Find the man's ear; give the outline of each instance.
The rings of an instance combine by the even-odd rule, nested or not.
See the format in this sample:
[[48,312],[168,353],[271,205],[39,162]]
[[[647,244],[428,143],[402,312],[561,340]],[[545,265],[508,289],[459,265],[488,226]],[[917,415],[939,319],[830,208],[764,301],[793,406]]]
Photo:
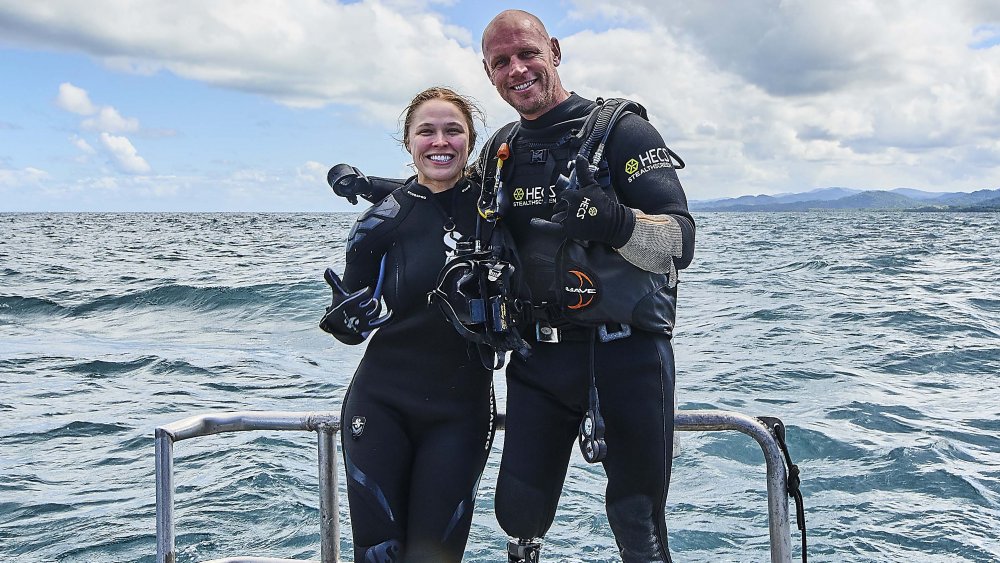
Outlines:
[[552,50],[553,60],[553,66],[559,66],[561,59],[561,49],[557,38],[553,37],[550,40]]
[[489,70],[489,68],[485,58],[483,60],[482,58],[483,69],[491,83],[492,84],[493,82],[491,74]]

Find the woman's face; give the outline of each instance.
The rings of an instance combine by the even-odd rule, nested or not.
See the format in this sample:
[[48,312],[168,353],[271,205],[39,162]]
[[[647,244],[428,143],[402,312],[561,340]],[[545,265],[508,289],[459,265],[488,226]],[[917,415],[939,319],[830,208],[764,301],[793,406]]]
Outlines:
[[417,172],[418,181],[436,193],[453,187],[462,176],[468,160],[470,134],[468,122],[457,106],[450,102],[440,99],[432,99],[424,102],[414,110],[407,136],[408,140],[407,149],[412,156]]

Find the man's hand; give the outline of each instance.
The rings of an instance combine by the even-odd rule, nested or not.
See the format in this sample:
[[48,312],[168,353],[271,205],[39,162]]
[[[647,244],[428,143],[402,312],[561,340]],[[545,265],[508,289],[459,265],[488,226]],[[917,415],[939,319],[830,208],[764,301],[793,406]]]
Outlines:
[[380,317],[382,305],[369,287],[348,294],[338,275],[328,267],[323,275],[325,279],[332,289],[332,301],[319,325],[321,329],[331,334],[343,343],[351,345],[360,344],[376,329],[388,322],[392,316],[392,311],[388,310]]
[[[550,222],[561,226],[565,238],[585,241],[596,241],[608,244],[616,248],[623,246],[631,236],[635,223],[635,214],[631,209],[612,200],[595,180],[587,158],[578,155],[574,167],[580,189],[565,189],[559,193],[558,200],[553,209],[554,213]],[[537,225],[541,222],[532,221]]]

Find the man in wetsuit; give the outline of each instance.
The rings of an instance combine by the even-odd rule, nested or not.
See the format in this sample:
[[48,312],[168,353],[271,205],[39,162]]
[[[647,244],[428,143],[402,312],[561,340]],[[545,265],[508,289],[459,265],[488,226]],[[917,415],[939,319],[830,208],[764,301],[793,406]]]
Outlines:
[[[508,547],[510,561],[538,561],[538,541],[551,526],[582,417],[588,409],[590,381],[595,378],[606,428],[606,512],[624,562],[670,562],[664,513],[672,461],[674,370],[670,334],[634,330],[629,337],[607,342],[596,340],[593,330],[547,318],[559,329],[559,338],[529,338],[533,353],[527,359],[513,355],[507,371],[507,411],[505,440],[495,499],[496,514],[502,528],[515,539]],[[693,256],[695,228],[668,149],[658,132],[639,115],[626,114],[611,131],[605,156],[615,197],[609,197],[588,174],[581,174],[581,189],[556,192],[556,179],[575,155],[559,147],[580,128],[596,104],[564,89],[557,71],[562,56],[558,39],[550,38],[537,16],[510,9],[497,15],[484,30],[482,41],[484,70],[499,93],[520,115],[519,128],[511,143],[511,156],[503,166],[503,191],[509,204],[501,213],[517,244],[530,289],[533,308],[541,312],[552,301],[553,255],[563,237],[608,245],[640,269],[669,275],[671,296],[675,295],[677,270],[687,267]],[[537,228],[538,220],[556,222],[562,233],[556,238]],[[490,170],[481,170],[488,184]],[[535,331],[524,327],[525,337]],[[494,156],[486,153],[481,162]]]

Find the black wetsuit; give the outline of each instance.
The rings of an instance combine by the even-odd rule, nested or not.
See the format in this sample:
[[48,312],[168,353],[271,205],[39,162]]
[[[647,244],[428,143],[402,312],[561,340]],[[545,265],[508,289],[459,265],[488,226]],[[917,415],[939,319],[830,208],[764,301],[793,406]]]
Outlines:
[[[526,360],[514,355],[507,370],[507,412],[503,455],[498,480],[495,505],[500,526],[513,537],[527,539],[543,536],[552,524],[581,418],[588,407],[588,393],[592,360],[606,428],[607,457],[603,462],[608,481],[605,498],[608,518],[625,562],[669,561],[664,513],[672,459],[674,372],[673,355],[669,335],[635,331],[630,337],[607,343],[592,343],[592,330],[580,327],[563,327],[564,341],[556,343],[535,342],[528,327],[522,330],[532,346],[532,354]],[[534,121],[523,120],[504,168],[508,207],[502,213],[517,245],[535,305],[551,299],[552,257],[559,242],[528,224],[532,218],[550,219],[556,198],[552,185],[556,175],[566,170],[567,155],[553,149],[578,129],[595,104],[575,95]],[[683,255],[674,261],[678,270],[688,265],[693,253],[694,228],[683,192],[660,135],[645,119],[629,113],[618,122],[609,139],[606,155],[612,183],[622,204],[650,215],[669,214],[677,218],[683,233]]]
[[394,313],[391,322],[374,333],[348,391],[343,407],[343,444],[356,562],[460,562],[468,537],[478,483],[493,442],[495,414],[491,371],[485,368],[437,307],[428,306],[427,293],[434,287],[446,255],[445,235],[449,228],[467,237],[474,234],[478,188],[463,179],[455,188],[438,194],[413,181],[361,215],[350,235],[344,281],[349,291],[375,285],[383,253],[387,255],[383,298]]

